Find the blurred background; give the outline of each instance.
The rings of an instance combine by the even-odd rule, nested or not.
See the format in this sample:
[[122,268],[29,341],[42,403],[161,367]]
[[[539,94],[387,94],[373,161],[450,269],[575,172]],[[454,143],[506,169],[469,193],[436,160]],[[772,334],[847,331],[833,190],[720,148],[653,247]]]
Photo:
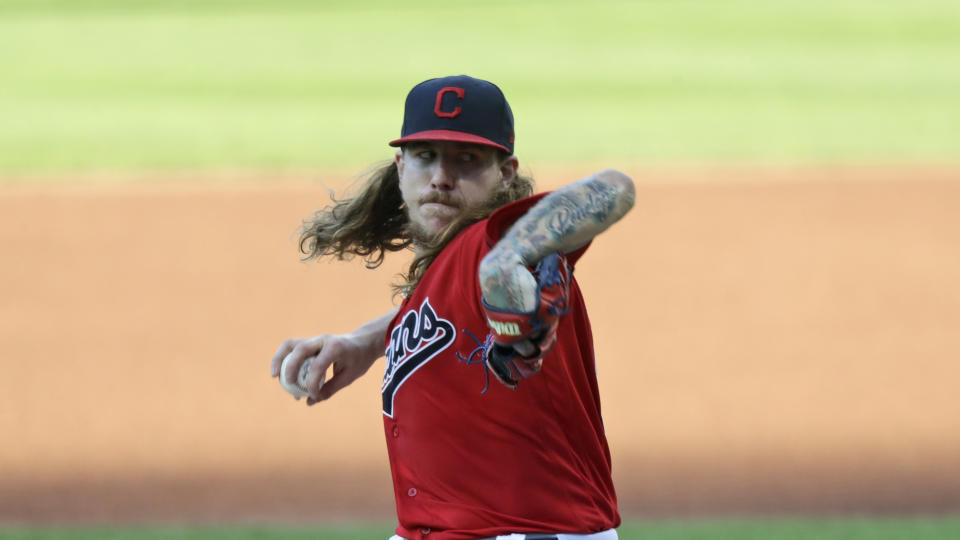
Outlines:
[[960,471],[960,74],[960,4],[951,0],[647,2],[415,2],[0,0],[0,489],[0,533],[53,525],[67,527],[193,524],[373,525],[371,538],[387,538],[395,517],[379,408],[380,360],[367,376],[329,401],[310,409],[288,397],[268,374],[271,355],[287,337],[348,331],[392,306],[388,284],[410,259],[399,253],[374,272],[359,263],[301,263],[297,251],[298,225],[371,165],[391,157],[407,90],[426,78],[463,73],[497,82],[513,105],[520,163],[544,191],[610,166],[628,172],[638,184],[635,211],[595,242],[577,269],[594,324],[605,423],[625,528],[660,519],[876,516],[917,516],[959,533]]

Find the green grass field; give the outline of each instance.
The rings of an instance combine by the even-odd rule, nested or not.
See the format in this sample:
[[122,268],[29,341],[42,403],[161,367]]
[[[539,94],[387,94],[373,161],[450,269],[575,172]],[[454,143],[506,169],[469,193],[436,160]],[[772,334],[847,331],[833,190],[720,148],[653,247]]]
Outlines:
[[[816,520],[750,520],[658,521],[625,525],[618,530],[621,540],[683,540],[944,540],[960,538],[960,518],[916,518],[904,519],[882,518],[849,518]],[[153,540],[384,540],[390,536],[391,526],[374,527],[368,526],[328,528],[234,527],[212,528],[147,528],[45,529],[0,531],[0,540],[120,540],[124,539]]]
[[[723,162],[758,163],[957,163],[960,159],[960,3],[955,0],[611,1],[421,1],[414,3],[287,0],[0,0],[0,178],[34,174],[103,171],[259,170],[357,168],[390,155],[385,142],[399,134],[404,96],[411,86],[428,77],[460,73],[491,79],[504,89],[517,115],[517,154],[534,165]],[[620,538],[665,540],[960,539],[960,517],[912,519],[880,518],[632,522],[620,528]],[[220,528],[0,528],[0,539],[271,539],[386,540],[392,526],[364,526],[336,529],[303,529],[236,526]]]
[[951,0],[650,2],[506,2],[429,1],[406,4],[387,2],[228,1],[0,0],[0,174],[38,171],[317,168],[336,166],[358,167],[389,155],[385,142],[399,133],[403,96],[412,85],[431,76],[464,72],[496,81],[504,88],[517,114],[518,155],[534,164],[685,162],[953,162],[960,158],[960,71],[960,3]]

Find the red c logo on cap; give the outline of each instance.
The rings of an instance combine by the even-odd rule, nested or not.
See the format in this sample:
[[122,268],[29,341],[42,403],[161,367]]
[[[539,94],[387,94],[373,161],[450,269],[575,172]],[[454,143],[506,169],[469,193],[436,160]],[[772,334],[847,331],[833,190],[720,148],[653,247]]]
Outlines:
[[443,87],[437,94],[435,107],[434,111],[437,117],[444,118],[453,118],[457,116],[462,112],[462,108],[458,106],[450,112],[446,112],[441,109],[444,94],[451,92],[455,93],[459,99],[463,99],[466,91],[462,88],[454,87]]

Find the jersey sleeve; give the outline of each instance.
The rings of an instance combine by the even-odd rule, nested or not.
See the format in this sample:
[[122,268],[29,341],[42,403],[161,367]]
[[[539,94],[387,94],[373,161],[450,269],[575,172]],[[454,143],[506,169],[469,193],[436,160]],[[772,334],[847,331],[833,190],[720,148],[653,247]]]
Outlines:
[[[491,215],[487,222],[485,234],[485,238],[488,248],[492,248],[509,230],[511,226],[550,192],[544,192],[513,202],[498,209]],[[592,241],[565,256],[570,266],[575,266],[577,262],[590,245]]]

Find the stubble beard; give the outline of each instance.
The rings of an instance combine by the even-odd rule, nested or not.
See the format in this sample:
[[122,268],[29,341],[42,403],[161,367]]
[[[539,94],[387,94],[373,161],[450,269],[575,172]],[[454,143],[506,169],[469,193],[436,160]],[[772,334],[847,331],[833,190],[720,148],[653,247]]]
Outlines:
[[429,231],[424,225],[409,218],[409,210],[407,210],[408,222],[407,229],[414,248],[418,250],[428,246],[438,238],[442,231],[438,232]]

